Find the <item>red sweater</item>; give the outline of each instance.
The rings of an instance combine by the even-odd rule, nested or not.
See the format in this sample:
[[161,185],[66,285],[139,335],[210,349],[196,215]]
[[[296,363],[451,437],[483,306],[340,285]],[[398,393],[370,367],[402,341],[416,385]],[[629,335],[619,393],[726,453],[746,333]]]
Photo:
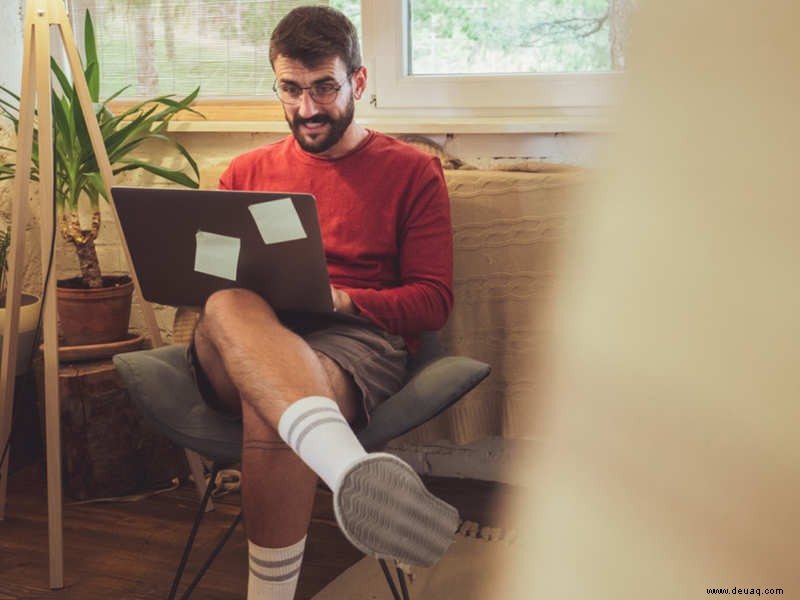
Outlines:
[[292,136],[236,157],[222,175],[219,184],[222,189],[310,193],[315,196],[331,284],[347,292],[362,315],[389,332],[403,336],[411,353],[417,350],[419,332],[440,329],[445,323],[453,304],[452,285],[453,247],[449,200],[439,159],[388,136],[371,131],[365,141],[347,155],[330,161],[302,151]]

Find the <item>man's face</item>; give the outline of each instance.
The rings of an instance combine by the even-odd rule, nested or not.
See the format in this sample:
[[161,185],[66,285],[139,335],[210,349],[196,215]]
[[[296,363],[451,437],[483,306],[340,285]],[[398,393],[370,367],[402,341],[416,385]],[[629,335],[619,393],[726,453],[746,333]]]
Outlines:
[[312,68],[308,68],[298,61],[279,55],[274,64],[277,85],[305,88],[311,86],[332,85],[341,87],[335,99],[328,103],[321,103],[312,98],[310,90],[304,90],[295,104],[283,103],[285,118],[301,148],[308,152],[325,156],[334,156],[340,151],[349,149],[339,147],[346,144],[347,140],[342,141],[353,121],[355,100],[363,91],[363,73],[357,72],[349,78],[343,61],[337,57],[325,60]]

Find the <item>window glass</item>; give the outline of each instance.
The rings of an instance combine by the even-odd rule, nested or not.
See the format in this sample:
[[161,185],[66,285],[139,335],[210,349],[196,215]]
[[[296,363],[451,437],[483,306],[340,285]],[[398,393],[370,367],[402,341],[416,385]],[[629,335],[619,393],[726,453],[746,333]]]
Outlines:
[[603,72],[620,70],[623,65],[622,44],[616,42],[626,28],[628,0],[408,0],[408,23],[406,29],[409,53],[407,71],[409,75],[514,74]]
[[101,96],[106,96],[127,85],[131,86],[123,96],[132,97],[148,97],[158,94],[186,94],[199,85],[203,97],[250,97],[275,98],[272,90],[273,76],[268,60],[268,46],[271,33],[278,21],[295,6],[313,4],[329,4],[344,11],[360,25],[360,1],[350,0],[142,0],[70,0],[70,13],[78,44],[82,44],[85,9],[90,8],[95,28],[102,76]]

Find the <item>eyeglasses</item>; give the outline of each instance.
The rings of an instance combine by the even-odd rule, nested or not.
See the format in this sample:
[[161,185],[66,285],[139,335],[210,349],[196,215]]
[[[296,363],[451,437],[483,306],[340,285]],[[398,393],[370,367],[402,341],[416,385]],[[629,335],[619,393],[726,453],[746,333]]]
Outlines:
[[299,104],[302,99],[303,91],[308,90],[311,97],[317,104],[328,104],[335,101],[339,93],[345,82],[340,83],[327,81],[314,84],[310,86],[299,86],[293,83],[276,81],[273,85],[273,90],[281,102],[285,104]]

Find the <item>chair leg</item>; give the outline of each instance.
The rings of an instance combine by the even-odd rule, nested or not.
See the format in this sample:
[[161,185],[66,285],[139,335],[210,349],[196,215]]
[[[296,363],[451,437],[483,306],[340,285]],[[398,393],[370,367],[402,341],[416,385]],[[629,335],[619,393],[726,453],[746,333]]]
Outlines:
[[216,478],[219,468],[215,462],[211,469],[210,479],[202,499],[201,504],[185,547],[169,593],[168,600],[174,600],[177,592],[178,587],[187,563],[196,535],[205,512],[206,507],[216,486]]
[[409,600],[409,594],[407,586],[404,571],[400,567],[396,567],[396,570],[402,593],[403,600]]
[[[202,499],[204,492],[203,480],[204,478],[204,467],[203,460],[199,454],[192,450],[185,448],[184,450],[187,462],[198,494],[198,498]],[[214,510],[214,503],[209,499],[206,506],[206,513]]]
[[180,600],[187,600],[208,570],[213,562],[233,533],[242,518],[241,510],[237,515],[232,523],[217,544],[195,577],[183,593]]
[[384,559],[377,559],[380,565],[383,572],[385,578],[389,586],[393,596],[394,600],[402,600],[400,595],[394,582],[393,578],[389,569]]

